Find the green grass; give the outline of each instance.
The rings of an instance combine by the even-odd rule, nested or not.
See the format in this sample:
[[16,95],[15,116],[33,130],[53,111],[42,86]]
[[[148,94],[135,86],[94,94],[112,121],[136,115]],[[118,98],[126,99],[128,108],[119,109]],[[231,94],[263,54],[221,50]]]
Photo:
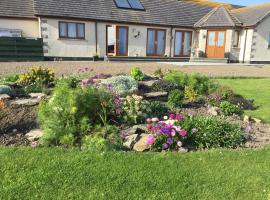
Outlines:
[[266,199],[270,199],[270,175],[269,171],[270,161],[270,150],[240,150],[242,151],[217,150],[187,154],[169,153],[154,154],[150,153],[139,154],[131,153],[108,153],[102,154],[81,152],[74,150],[49,149],[45,148],[38,149],[22,148],[0,148],[0,172],[1,176],[0,183],[0,199],[71,199],[129,199],[180,199],[235,200],[239,199],[243,200]]
[[270,79],[264,78],[266,79],[218,79],[218,80],[221,84],[226,85],[232,88],[236,93],[240,94],[249,99],[254,99],[256,105],[260,107],[259,108],[253,111],[245,111],[245,114],[250,115],[254,117],[259,118],[269,123],[270,121]]

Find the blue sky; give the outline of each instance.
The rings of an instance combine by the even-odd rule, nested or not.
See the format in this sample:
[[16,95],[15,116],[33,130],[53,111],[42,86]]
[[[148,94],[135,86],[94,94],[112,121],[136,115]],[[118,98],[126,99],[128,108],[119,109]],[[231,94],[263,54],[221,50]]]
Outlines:
[[270,3],[270,0],[212,0],[216,2],[221,2],[234,4],[241,5],[249,6],[250,5],[255,5],[257,4],[268,3],[266,2]]

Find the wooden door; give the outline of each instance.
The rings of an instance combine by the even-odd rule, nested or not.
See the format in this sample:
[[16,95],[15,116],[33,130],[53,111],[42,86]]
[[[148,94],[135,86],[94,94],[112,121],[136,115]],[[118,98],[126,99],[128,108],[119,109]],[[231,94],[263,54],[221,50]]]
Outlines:
[[124,26],[117,26],[116,29],[116,55],[119,56],[128,56],[128,27]]
[[206,54],[208,58],[224,58],[225,50],[225,43],[226,31],[208,31],[207,39]]

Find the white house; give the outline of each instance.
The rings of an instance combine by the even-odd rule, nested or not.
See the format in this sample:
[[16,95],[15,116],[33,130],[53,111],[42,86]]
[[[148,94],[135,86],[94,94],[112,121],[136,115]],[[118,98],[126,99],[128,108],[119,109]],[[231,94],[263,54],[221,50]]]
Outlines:
[[240,7],[223,4],[215,4],[189,0],[180,1],[175,0],[61,0],[1,0],[0,5],[0,37],[18,37],[43,38],[44,46],[44,56],[48,59],[69,59],[88,60],[97,55],[102,58],[152,59],[167,59],[199,61],[215,60],[237,62],[252,62],[257,63],[270,62],[270,4],[247,7]]

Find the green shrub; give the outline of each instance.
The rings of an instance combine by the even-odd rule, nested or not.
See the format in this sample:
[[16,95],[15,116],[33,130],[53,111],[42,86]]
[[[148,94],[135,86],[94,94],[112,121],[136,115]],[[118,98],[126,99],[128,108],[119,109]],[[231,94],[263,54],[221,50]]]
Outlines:
[[224,86],[221,86],[217,88],[216,93],[221,96],[222,99],[224,100],[228,100],[232,99],[235,95],[232,89],[228,87]]
[[154,101],[150,102],[150,103],[149,107],[151,111],[149,114],[149,116],[157,117],[160,118],[167,114],[169,111],[166,105],[162,103],[159,101]]
[[229,116],[235,114],[241,114],[241,108],[237,105],[235,105],[228,101],[225,101],[221,102],[219,107],[222,111],[225,116]]
[[208,117],[198,116],[196,117],[187,117],[182,121],[177,124],[184,128],[188,132],[187,145],[190,145],[196,148],[204,149],[205,148],[218,148],[222,147],[227,148],[235,148],[241,145],[244,141],[244,134],[239,126],[220,119],[212,118],[214,117]]
[[165,92],[169,92],[176,89],[183,90],[183,87],[180,85],[174,82],[170,81],[162,80],[160,80],[158,81],[153,84],[151,88],[153,92],[158,92],[162,91]]
[[135,80],[139,81],[142,81],[143,80],[145,76],[143,72],[141,71],[139,67],[136,67],[132,68],[132,69],[130,74],[132,78],[133,77]]
[[19,75],[17,74],[11,74],[13,75],[9,75],[5,77],[4,76],[3,82],[10,83],[14,83],[15,82],[19,79]]
[[133,77],[127,76],[114,76],[116,77],[109,78],[101,81],[101,83],[107,85],[111,85],[113,89],[114,92],[120,95],[126,95],[131,94],[137,91],[138,89],[138,85],[137,81],[132,78]]
[[0,85],[0,94],[6,94],[10,96],[15,96],[16,94],[15,90],[9,86],[5,85]]
[[149,113],[151,113],[149,102],[145,100],[143,100],[143,97],[135,95],[131,95],[133,96],[127,96],[122,105],[122,111],[123,109],[122,118],[124,123],[131,124],[136,124],[145,122],[145,120],[148,116]]
[[189,102],[195,102],[197,100],[198,96],[197,92],[191,87],[187,86],[185,88],[185,93],[184,91],[185,97]]
[[184,95],[183,91],[179,90],[174,90],[170,92],[168,98],[168,102],[167,102],[169,107],[173,109],[177,108],[181,108],[183,104],[184,99]]
[[50,69],[49,68],[43,69],[40,67],[34,67],[36,68],[31,68],[28,72],[20,76],[16,83],[20,85],[25,86],[38,83],[43,86],[47,87],[51,86],[54,82],[55,80],[55,76],[54,72]]
[[27,85],[23,88],[25,93],[27,94],[32,93],[40,93],[44,91],[45,89],[45,88],[42,84],[38,83],[34,83]]
[[178,72],[174,71],[166,74],[164,78],[165,80],[172,81],[179,84],[183,86],[187,86],[193,88],[196,93],[200,95],[203,95],[208,94],[217,89],[217,85],[214,81],[207,77],[199,74],[188,75],[182,72],[176,71]]
[[81,149],[85,151],[96,152],[101,152],[108,151],[108,148],[106,139],[101,136],[97,135],[88,135],[83,138],[82,143]]

